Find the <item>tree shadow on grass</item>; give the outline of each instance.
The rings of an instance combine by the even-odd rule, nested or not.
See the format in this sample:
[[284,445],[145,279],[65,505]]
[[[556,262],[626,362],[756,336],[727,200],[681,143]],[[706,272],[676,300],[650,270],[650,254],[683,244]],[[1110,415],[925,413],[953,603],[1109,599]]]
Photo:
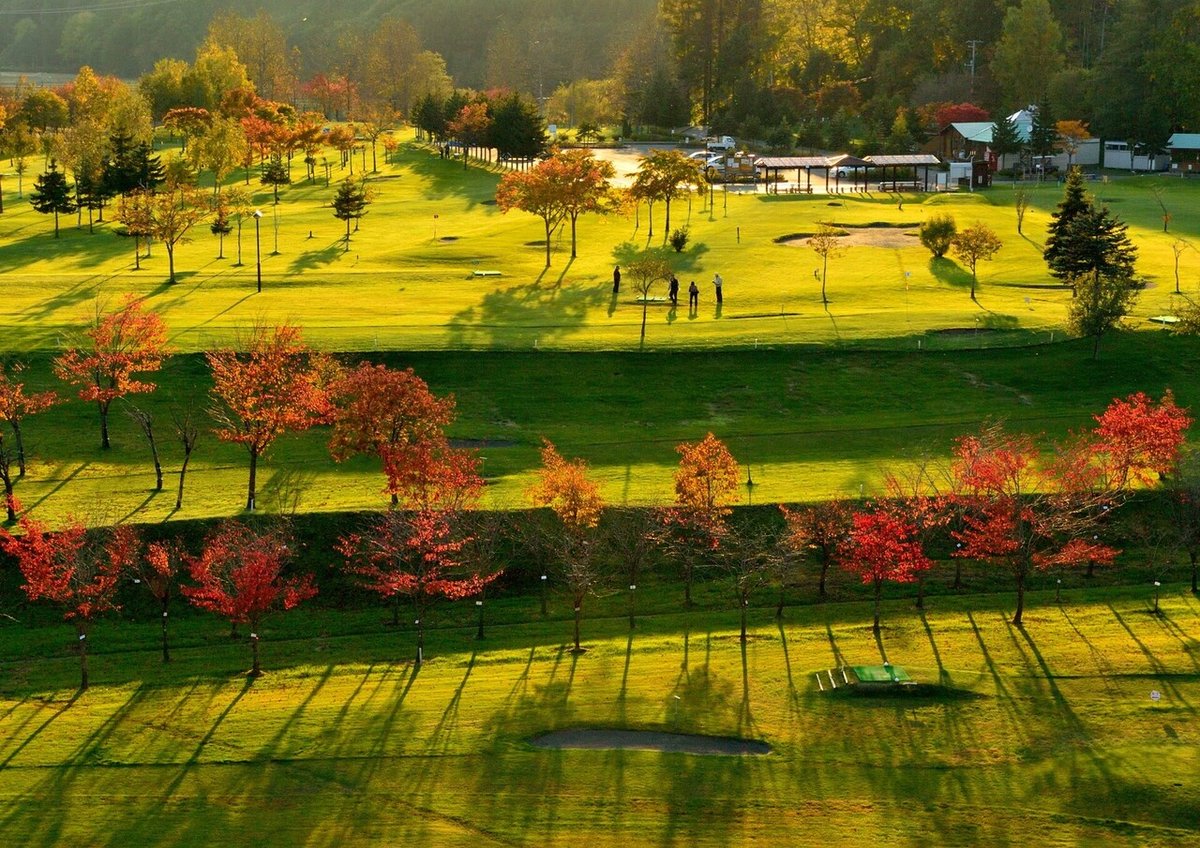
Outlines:
[[442,159],[435,155],[426,155],[418,152],[411,156],[405,156],[403,161],[422,182],[422,194],[431,199],[452,199],[464,201],[471,207],[493,201],[498,181],[497,174],[475,167],[464,170],[461,159]]
[[705,255],[710,251],[704,242],[693,242],[685,251],[677,253],[671,246],[663,246],[644,249],[629,241],[616,244],[611,253],[616,265],[626,265],[636,260],[650,256],[666,261],[677,274],[693,274],[697,272]]
[[582,285],[542,287],[538,282],[519,284],[497,289],[484,295],[479,303],[460,311],[449,320],[448,327],[451,341],[458,347],[510,346],[519,338],[522,347],[533,344],[534,340],[551,341],[573,333],[585,325],[590,311],[604,304],[605,292],[602,286]]
[[965,269],[947,257],[931,257],[928,263],[929,270],[936,279],[950,286],[970,290],[972,283],[972,275]]
[[109,265],[120,256],[127,255],[126,244],[106,231],[99,231],[91,235],[62,225],[60,238],[54,239],[52,224],[45,233],[34,233],[23,238],[16,238],[0,242],[0,272],[15,271],[41,261],[50,261],[58,265],[69,263],[83,269],[92,269]]
[[304,252],[291,261],[288,269],[289,273],[302,273],[330,265],[339,257],[347,253],[347,244],[344,238],[339,238],[338,240],[322,248]]

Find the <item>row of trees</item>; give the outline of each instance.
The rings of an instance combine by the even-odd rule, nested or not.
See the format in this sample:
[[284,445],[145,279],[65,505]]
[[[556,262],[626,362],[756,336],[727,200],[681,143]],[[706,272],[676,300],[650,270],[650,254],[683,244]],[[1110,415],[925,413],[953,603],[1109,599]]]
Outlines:
[[[731,577],[744,641],[751,596],[772,584],[781,591],[777,614],[783,612],[783,592],[815,564],[823,599],[830,568],[841,568],[873,588],[875,631],[879,630],[883,584],[919,583],[938,557],[984,561],[1008,573],[1017,592],[1013,623],[1021,626],[1027,581],[1034,572],[1111,564],[1119,552],[1110,541],[1113,512],[1134,489],[1166,477],[1174,488],[1173,528],[1191,557],[1193,592],[1200,541],[1200,483],[1180,452],[1191,418],[1166,395],[1157,402],[1140,393],[1111,402],[1091,430],[1045,450],[1033,439],[993,425],[956,441],[950,464],[941,472],[926,462],[887,475],[885,496],[869,502],[836,500],[804,507],[782,507],[783,527],[730,521],[741,484],[739,466],[726,446],[711,433],[699,442],[680,444],[673,505],[653,510],[625,511],[623,522],[604,521],[605,503],[584,462],[565,458],[546,441],[539,476],[528,492],[533,506],[547,508],[551,522],[530,524],[532,550],[573,604],[573,650],[581,651],[585,602],[620,580],[628,582],[630,626],[635,624],[634,594],[657,549],[666,553],[680,569],[686,606],[692,606],[692,587],[700,569],[721,568]],[[439,429],[453,411],[450,400],[433,398],[412,373],[363,364],[354,372],[357,383],[399,389],[385,394],[360,393],[348,404],[359,412],[352,429],[334,427],[334,447],[341,457],[367,450],[383,455],[394,508],[365,518],[361,528],[338,539],[344,573],[389,604],[398,625],[402,598],[410,602],[416,634],[416,663],[423,662],[428,615],[438,601],[477,598],[502,575],[498,516],[473,511],[483,484],[474,454],[450,446]],[[297,545],[282,524],[252,525],[229,520],[211,531],[195,554],[171,537],[145,545],[136,529],[126,525],[89,532],[77,521],[54,533],[23,513],[16,533],[0,529],[0,546],[18,562],[29,600],[53,602],[78,632],[82,688],[88,688],[87,639],[91,623],[117,608],[117,592],[123,579],[143,583],[160,607],[162,659],[170,662],[168,623],[172,598],[181,594],[197,607],[249,628],[253,676],[260,675],[259,628],[265,615],[293,607],[317,593],[313,577],[287,571]],[[415,407],[426,407],[416,428],[407,424]]]

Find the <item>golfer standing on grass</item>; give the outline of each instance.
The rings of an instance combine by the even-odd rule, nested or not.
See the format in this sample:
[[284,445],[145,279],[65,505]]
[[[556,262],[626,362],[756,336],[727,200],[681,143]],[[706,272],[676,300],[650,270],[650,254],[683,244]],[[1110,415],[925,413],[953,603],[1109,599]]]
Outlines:
[[715,300],[718,305],[722,304],[723,300],[722,293],[722,289],[723,281],[721,276],[718,272],[714,277],[713,282],[715,289]]

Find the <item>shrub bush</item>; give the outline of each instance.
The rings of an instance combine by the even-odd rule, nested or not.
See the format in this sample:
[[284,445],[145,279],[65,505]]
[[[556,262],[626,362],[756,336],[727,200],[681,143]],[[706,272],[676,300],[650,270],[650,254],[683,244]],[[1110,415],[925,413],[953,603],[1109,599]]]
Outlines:
[[681,253],[685,248],[690,238],[687,227],[675,229],[670,235],[669,242],[677,253]]
[[937,258],[943,257],[949,248],[957,230],[954,217],[947,213],[931,215],[920,225],[919,236],[921,243]]

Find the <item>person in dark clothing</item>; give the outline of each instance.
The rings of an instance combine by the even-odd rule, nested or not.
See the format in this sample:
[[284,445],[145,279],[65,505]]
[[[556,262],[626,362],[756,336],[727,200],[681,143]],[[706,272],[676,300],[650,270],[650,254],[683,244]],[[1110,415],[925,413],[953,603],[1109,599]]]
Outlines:
[[699,288],[694,280],[690,282],[688,291],[689,295],[689,308],[698,308],[698,300]]
[[723,300],[722,291],[723,281],[721,276],[718,272],[714,277],[713,283],[715,288],[715,300],[718,305],[722,304]]
[[621,274],[619,266],[615,266],[613,273],[613,285],[612,292],[615,294],[619,293],[621,278]]
[[669,282],[669,298],[672,304],[673,305],[677,305],[679,286],[679,282],[676,276],[673,273]]

